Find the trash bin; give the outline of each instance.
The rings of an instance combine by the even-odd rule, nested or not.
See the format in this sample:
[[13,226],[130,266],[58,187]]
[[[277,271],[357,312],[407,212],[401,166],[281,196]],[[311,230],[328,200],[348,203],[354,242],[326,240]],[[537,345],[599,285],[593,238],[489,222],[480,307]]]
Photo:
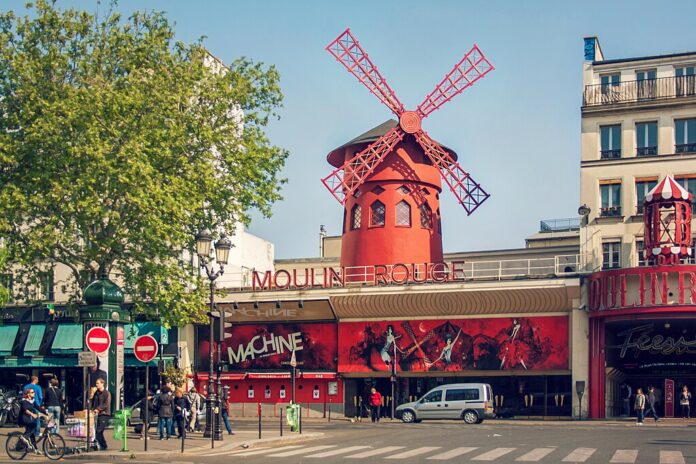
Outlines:
[[287,422],[292,432],[298,431],[299,427],[299,423],[300,405],[298,404],[291,404],[286,407],[286,416]]
[[113,438],[117,440],[124,440],[127,432],[127,426],[128,420],[131,415],[131,411],[127,409],[125,410],[119,410],[115,412],[112,422],[113,428]]

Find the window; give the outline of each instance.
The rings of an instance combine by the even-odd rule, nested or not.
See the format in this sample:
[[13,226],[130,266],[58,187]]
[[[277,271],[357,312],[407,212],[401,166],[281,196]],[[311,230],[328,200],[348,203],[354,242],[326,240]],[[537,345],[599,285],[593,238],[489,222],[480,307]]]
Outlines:
[[464,389],[447,389],[445,396],[445,401],[464,401],[479,400],[480,397],[478,388],[468,388]]
[[675,153],[685,153],[696,152],[696,118],[692,118],[690,119],[681,119],[675,120]]
[[432,211],[430,207],[425,203],[419,207],[420,215],[420,220],[421,228],[428,229],[432,229]]
[[407,187],[402,185],[397,190],[403,195],[407,195],[410,191]]
[[644,243],[642,239],[636,240],[635,245],[635,247],[637,256],[637,260],[636,261],[638,266],[644,266],[648,263],[647,262],[644,257],[643,250]]
[[604,75],[600,76],[601,84],[601,88],[602,98],[604,102],[613,102],[619,100],[620,78],[620,73]]
[[361,226],[361,214],[362,214],[360,205],[356,205],[352,208],[351,213],[351,230],[359,229]]
[[685,67],[679,67],[675,68],[676,92],[677,96],[693,95],[696,94],[696,83],[695,66],[687,66]]
[[411,206],[405,201],[403,200],[396,204],[395,213],[395,222],[396,226],[402,226],[411,227]]
[[385,217],[386,213],[385,206],[382,202],[376,201],[371,205],[370,226],[373,227],[383,227],[385,224]]
[[693,195],[692,207],[692,211],[696,213],[696,175],[685,177],[677,177],[675,180],[680,184]]
[[385,189],[378,185],[371,190],[374,194],[378,195],[384,192],[385,190]]
[[610,216],[621,216],[621,183],[611,183],[600,185],[601,201],[601,206],[600,215],[605,217]]
[[636,138],[637,156],[653,156],[657,155],[657,122],[653,121],[653,122],[636,123]]
[[655,98],[656,94],[655,92],[656,76],[656,72],[655,68],[650,70],[642,70],[636,72],[637,89],[637,93],[638,99],[648,99]]
[[620,250],[621,242],[610,242],[608,243],[603,243],[603,260],[602,269],[609,269],[616,268],[620,267]]
[[621,157],[621,125],[610,125],[608,126],[600,126],[601,150],[601,159],[613,159]]
[[422,402],[424,403],[428,403],[439,402],[442,400],[442,392],[443,391],[439,390],[438,391],[434,391],[428,394],[424,397],[423,398]]
[[0,274],[0,286],[4,287],[8,292],[8,300],[13,301],[13,274]]
[[45,301],[53,301],[55,297],[54,292],[54,277],[52,269],[51,271],[39,273],[38,280],[38,299]]
[[636,206],[637,204],[636,213],[642,215],[644,206],[643,202],[646,195],[655,187],[657,183],[657,179],[651,180],[636,180]]

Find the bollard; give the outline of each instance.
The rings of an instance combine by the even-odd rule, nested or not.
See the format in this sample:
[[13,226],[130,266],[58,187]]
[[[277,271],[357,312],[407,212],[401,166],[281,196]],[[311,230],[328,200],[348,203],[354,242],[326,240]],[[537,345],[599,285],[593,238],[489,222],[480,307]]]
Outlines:
[[258,438],[261,439],[262,435],[262,428],[261,409],[261,403],[259,403],[257,404],[258,424]]
[[281,414],[279,415],[280,421],[279,423],[280,427],[280,437],[284,436],[283,435],[283,415]]
[[187,424],[186,418],[184,415],[183,422],[183,429],[181,435],[181,453],[184,453],[185,447],[185,443]]
[[302,407],[298,408],[299,416],[299,433],[302,434]]

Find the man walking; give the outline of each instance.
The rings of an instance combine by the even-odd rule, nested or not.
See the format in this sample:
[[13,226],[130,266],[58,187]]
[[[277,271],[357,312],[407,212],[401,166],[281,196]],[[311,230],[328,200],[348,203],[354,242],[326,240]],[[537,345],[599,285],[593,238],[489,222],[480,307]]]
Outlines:
[[655,388],[652,386],[650,386],[648,392],[647,401],[648,407],[645,413],[646,418],[650,413],[654,417],[654,421],[657,422],[660,420],[657,413],[656,408],[656,399]]
[[635,397],[634,408],[636,412],[637,416],[637,425],[643,425],[644,418],[644,414],[646,399],[643,393],[642,388],[637,388]]
[[381,394],[377,391],[375,387],[372,387],[369,398],[369,403],[371,410],[371,418],[372,422],[379,422],[380,416],[380,411],[382,403],[382,398]]
[[197,392],[196,388],[192,387],[188,394],[189,401],[191,405],[191,418],[189,428],[190,432],[200,431],[200,426],[198,420],[198,413],[201,409],[201,396]]
[[101,451],[107,450],[108,446],[104,436],[104,432],[109,422],[111,415],[111,393],[106,389],[104,380],[100,378],[96,382],[96,386],[97,390],[94,396],[94,412],[97,417],[96,424],[96,439]]

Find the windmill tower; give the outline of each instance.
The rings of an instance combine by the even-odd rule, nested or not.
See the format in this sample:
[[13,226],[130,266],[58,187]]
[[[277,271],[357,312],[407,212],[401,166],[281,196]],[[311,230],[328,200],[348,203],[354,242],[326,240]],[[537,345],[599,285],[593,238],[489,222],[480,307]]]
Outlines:
[[336,39],[327,46],[327,50],[372,93],[395,114],[398,120],[390,120],[332,151],[326,159],[337,169],[321,181],[344,207],[344,220],[341,265],[346,267],[401,263],[442,263],[442,234],[440,224],[439,195],[444,181],[469,215],[490,196],[457,162],[457,155],[431,138],[421,127],[422,120],[494,69],[476,45],[464,56],[414,111],[406,110],[348,28]]
[[653,265],[679,264],[681,260],[690,258],[693,253],[691,242],[692,195],[671,177],[667,176],[649,192],[645,195],[644,204],[644,258]]

